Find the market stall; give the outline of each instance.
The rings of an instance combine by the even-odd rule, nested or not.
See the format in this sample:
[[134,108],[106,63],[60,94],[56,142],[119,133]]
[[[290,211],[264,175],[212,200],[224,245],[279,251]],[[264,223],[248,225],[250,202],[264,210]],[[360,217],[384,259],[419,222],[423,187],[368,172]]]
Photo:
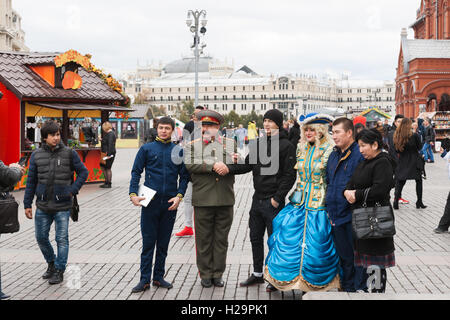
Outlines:
[[388,114],[383,112],[377,108],[375,107],[370,107],[362,113],[359,115],[365,117],[367,121],[366,126],[369,128],[375,127],[377,122],[379,121],[383,121],[383,123],[385,119],[391,119],[391,116]]
[[[100,166],[100,149],[98,145],[98,128],[103,122],[108,121],[111,112],[127,112],[132,110],[126,106],[128,98],[122,94],[120,85],[110,76],[105,75],[91,64],[89,55],[84,56],[73,50],[60,54],[20,53],[10,52],[0,54],[0,91],[4,95],[0,102],[0,159],[6,164],[17,162],[21,159],[29,159],[32,153],[40,144],[40,127],[45,120],[52,119],[60,123],[63,142],[77,151],[89,172],[88,182],[100,182],[105,180]],[[21,188],[26,185],[27,175],[25,175],[17,187]]]
[[424,119],[426,118],[431,119],[432,123],[434,124],[434,128],[436,133],[436,141],[442,141],[447,138],[450,138],[450,111],[439,111],[435,112],[425,112],[420,114],[418,118]]

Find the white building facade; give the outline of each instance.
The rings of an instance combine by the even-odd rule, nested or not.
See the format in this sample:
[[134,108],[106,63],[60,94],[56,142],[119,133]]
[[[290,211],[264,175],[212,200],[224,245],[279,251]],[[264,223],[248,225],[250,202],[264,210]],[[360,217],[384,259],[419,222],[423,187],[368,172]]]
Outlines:
[[[301,115],[326,110],[337,110],[344,114],[350,115],[360,113],[370,107],[377,107],[383,111],[395,114],[395,81],[360,81],[308,75],[261,76],[246,66],[235,71],[234,65],[218,61],[208,57],[201,57],[199,65],[199,104],[208,108],[224,114],[234,111],[241,116],[253,112],[262,116],[267,110],[275,108],[283,112],[286,118],[297,118]],[[164,67],[146,66],[127,76],[123,83],[127,94],[132,97],[142,93],[149,104],[159,107],[164,107],[169,115],[173,115],[176,111],[185,101],[194,100],[195,96],[194,78],[194,58],[185,58],[168,64]]]
[[25,33],[22,29],[21,24],[21,17],[16,11],[12,9],[12,0],[0,0],[0,51],[23,51],[28,52],[29,50],[25,43]]

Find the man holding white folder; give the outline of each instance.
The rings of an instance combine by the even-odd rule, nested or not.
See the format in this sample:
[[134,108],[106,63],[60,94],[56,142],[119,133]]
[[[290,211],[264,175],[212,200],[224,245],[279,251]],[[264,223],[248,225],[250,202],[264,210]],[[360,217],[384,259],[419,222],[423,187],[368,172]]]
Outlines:
[[[155,266],[153,272],[153,286],[171,289],[172,284],[164,280],[165,270],[165,265],[170,239],[175,221],[178,207],[186,191],[189,178],[189,174],[183,162],[177,163],[172,162],[172,152],[176,145],[171,142],[171,136],[176,124],[171,118],[164,117],[159,120],[157,130],[158,136],[154,142],[143,145],[138,152],[132,169],[129,193],[133,205],[142,207],[141,220],[141,230],[143,241],[143,246],[141,256],[141,276],[139,284],[132,289],[132,293],[142,292],[149,289],[151,280],[153,256],[156,248]],[[139,188],[139,181],[145,168],[145,181],[143,186]]]

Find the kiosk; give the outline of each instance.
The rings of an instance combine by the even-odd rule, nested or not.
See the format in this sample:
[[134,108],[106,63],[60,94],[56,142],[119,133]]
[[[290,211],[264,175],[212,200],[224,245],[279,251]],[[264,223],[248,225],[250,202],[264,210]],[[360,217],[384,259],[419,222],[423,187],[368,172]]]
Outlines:
[[[34,149],[38,148],[40,144],[40,127],[45,120],[53,119],[61,124],[62,140],[66,145],[76,150],[89,172],[87,182],[100,182],[105,180],[100,165],[100,148],[96,147],[99,139],[97,132],[102,123],[109,120],[110,112],[127,112],[132,111],[128,106],[129,98],[123,95],[121,86],[109,75],[104,74],[91,63],[89,55],[84,56],[73,50],[61,54],[4,52],[0,52],[0,91],[3,96],[0,100],[0,158],[6,165],[15,162],[24,157],[29,158]],[[27,174],[25,174],[16,188],[22,188],[26,186]],[[100,123],[93,119],[101,119]]]

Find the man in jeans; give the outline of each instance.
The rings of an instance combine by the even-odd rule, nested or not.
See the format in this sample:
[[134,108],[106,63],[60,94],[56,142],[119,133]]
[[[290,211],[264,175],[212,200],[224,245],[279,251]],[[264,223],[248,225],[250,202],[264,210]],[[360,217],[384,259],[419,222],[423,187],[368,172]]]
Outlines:
[[[24,199],[25,216],[29,219],[33,219],[32,204],[35,194],[37,198],[36,203],[37,209],[35,217],[35,235],[40,249],[48,264],[48,268],[42,279],[48,279],[49,284],[58,284],[62,282],[67,263],[69,247],[68,225],[74,195],[78,193],[88,176],[88,171],[75,151],[67,147],[61,142],[60,127],[55,121],[47,121],[41,129],[42,141],[42,147],[33,152],[31,157]],[[57,257],[49,240],[49,231],[53,221],[55,223],[57,250]],[[74,170],[78,178],[73,183]]]
[[434,146],[435,136],[435,132],[431,124],[430,118],[429,120],[428,118],[424,120],[425,132],[425,139],[423,147],[422,152],[424,156],[424,160],[429,163],[434,163],[434,158],[433,151],[432,147]]
[[363,267],[354,267],[354,242],[352,232],[352,217],[351,206],[344,197],[345,186],[352,176],[355,169],[364,159],[359,150],[359,147],[354,138],[354,126],[351,120],[344,118],[339,118],[333,124],[333,139],[336,145],[335,149],[330,155],[326,170],[327,185],[326,202],[327,210],[332,228],[332,234],[336,250],[340,258],[340,262],[342,271],[341,286],[345,292],[367,291],[367,272]]

